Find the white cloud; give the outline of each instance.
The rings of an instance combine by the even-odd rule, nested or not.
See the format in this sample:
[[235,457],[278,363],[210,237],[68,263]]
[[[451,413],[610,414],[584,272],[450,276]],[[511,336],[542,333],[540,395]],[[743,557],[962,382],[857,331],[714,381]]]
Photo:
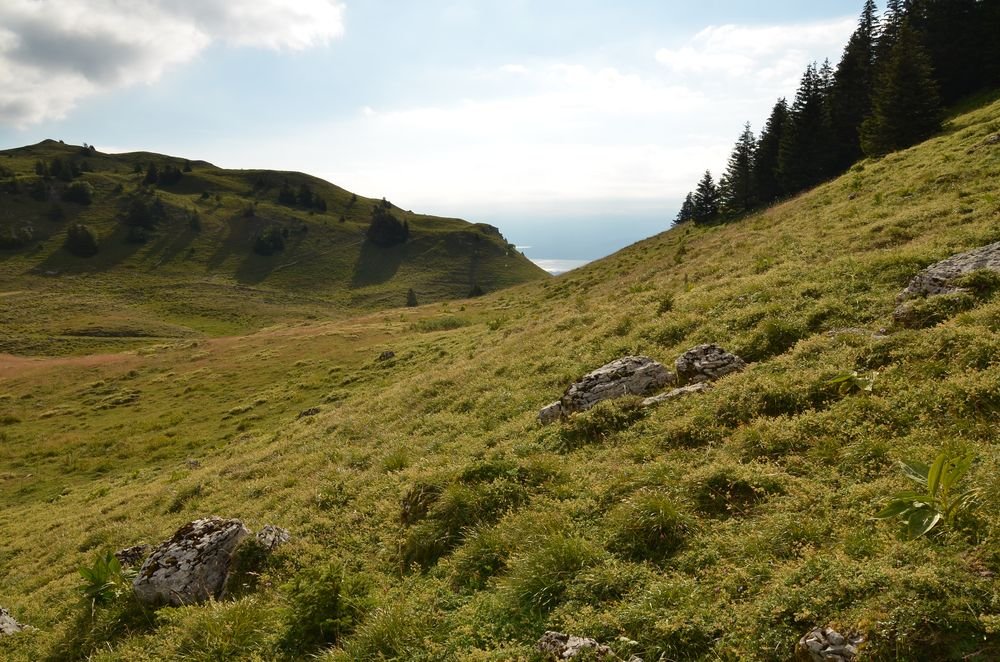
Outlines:
[[670,71],[682,77],[695,76],[721,76],[729,80],[750,78],[759,84],[785,87],[796,84],[808,60],[829,57],[834,61],[856,25],[853,17],[811,23],[774,26],[744,26],[731,24],[706,27],[678,48],[662,48],[656,52],[656,59]]
[[125,3],[115,0],[4,0],[0,7],[0,103],[0,122],[20,126],[63,117],[81,99],[113,87],[157,81],[168,68],[191,60],[215,40],[232,46],[287,50],[300,50],[328,43],[343,34],[343,6],[336,0],[254,0],[250,2],[231,2],[227,0],[136,0]]

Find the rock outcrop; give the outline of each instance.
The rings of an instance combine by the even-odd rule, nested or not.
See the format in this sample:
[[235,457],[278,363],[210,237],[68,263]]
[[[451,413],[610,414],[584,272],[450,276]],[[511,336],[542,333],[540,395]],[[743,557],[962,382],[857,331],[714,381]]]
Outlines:
[[251,533],[240,520],[211,517],[191,522],[182,527],[167,541],[157,546],[143,564],[133,582],[134,591],[139,600],[148,604],[169,604],[175,606],[199,603],[219,596],[224,586],[233,552],[241,540]]
[[802,662],[852,662],[858,654],[859,646],[864,641],[864,637],[860,635],[853,635],[845,636],[830,627],[815,628],[800,639],[796,647],[796,659]]
[[572,659],[586,650],[592,657],[612,659],[616,659],[612,650],[608,647],[599,643],[595,639],[584,638],[553,631],[546,631],[536,644],[536,650],[544,655],[557,660],[565,660]]
[[648,357],[642,356],[627,356],[609,363],[585,375],[578,381],[570,385],[559,400],[548,405],[538,412],[538,421],[543,424],[550,423],[569,413],[584,411],[604,400],[631,395],[645,395],[675,381],[674,375],[661,364]]
[[1000,273],[1000,241],[973,250],[958,254],[930,266],[918,273],[897,297],[897,303],[902,303],[909,299],[962,292],[965,291],[954,282],[963,276],[978,270],[990,270]]
[[641,403],[643,407],[655,406],[664,402],[684,397],[690,395],[705,392],[712,389],[712,385],[706,382],[700,382],[674,389],[664,393],[644,399]]
[[289,530],[269,524],[263,527],[255,536],[258,543],[269,551],[273,551],[282,545],[290,541],[291,537]]
[[32,629],[30,626],[27,626],[17,622],[6,609],[0,607],[0,637],[15,634],[22,631]]
[[675,365],[678,377],[682,383],[697,383],[714,381],[726,375],[741,371],[746,367],[746,363],[739,357],[723,349],[715,344],[702,344],[687,351],[676,360]]
[[139,544],[116,551],[114,554],[122,568],[136,566],[141,564],[149,552],[150,548],[149,544]]

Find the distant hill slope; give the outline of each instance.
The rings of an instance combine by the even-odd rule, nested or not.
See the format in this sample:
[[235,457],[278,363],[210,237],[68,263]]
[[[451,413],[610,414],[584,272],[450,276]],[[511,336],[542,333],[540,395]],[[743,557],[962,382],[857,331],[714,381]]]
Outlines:
[[[515,249],[493,226],[418,214],[393,207],[389,212],[410,228],[406,243],[379,247],[365,237],[376,200],[363,198],[323,180],[296,172],[220,169],[208,163],[149,153],[108,154],[49,140],[35,145],[0,152],[0,295],[17,321],[19,338],[0,341],[0,351],[27,352],[83,351],[97,349],[108,335],[138,337],[242,332],[287,319],[340,316],[348,312],[403,306],[411,288],[420,303],[468,297],[474,288],[487,292],[548,276]],[[80,222],[96,233],[100,250],[90,258],[72,255],[63,247],[68,228]],[[279,238],[284,247],[264,256],[254,249],[260,236]],[[69,200],[81,187],[82,181],[92,189],[92,203],[83,204]],[[147,219],[130,217],[135,205],[146,206]],[[35,172],[39,162],[50,171],[45,178]],[[158,182],[147,177],[150,165],[157,169]]]
[[[292,660],[543,661],[534,644],[547,629],[596,638],[625,660],[790,660],[799,638],[819,626],[866,637],[862,660],[1000,660],[1000,282],[981,273],[973,292],[947,298],[913,329],[892,325],[897,295],[920,270],[953,254],[1000,241],[1000,100],[949,120],[944,133],[909,150],[858,163],[845,175],[769,209],[724,226],[680,226],[560,277],[465,300],[282,326],[238,337],[182,339],[133,350],[128,339],[105,339],[110,353],[52,358],[0,357],[0,605],[35,630],[0,639],[0,660]],[[205,605],[146,612],[121,592],[96,605],[81,599],[80,567],[94,567],[99,554],[167,539],[185,523],[210,515],[239,518],[255,531],[270,523],[288,528],[294,538],[266,562],[249,546],[233,594]],[[747,359],[748,367],[701,393],[645,409],[626,398],[541,428],[535,415],[581,375],[623,355],[644,354],[668,365],[695,345],[715,342]],[[896,492],[921,488],[902,473],[899,461],[930,463],[943,450],[975,458],[968,475],[952,489],[977,488],[978,505],[924,537],[908,541],[899,521],[874,519]]]

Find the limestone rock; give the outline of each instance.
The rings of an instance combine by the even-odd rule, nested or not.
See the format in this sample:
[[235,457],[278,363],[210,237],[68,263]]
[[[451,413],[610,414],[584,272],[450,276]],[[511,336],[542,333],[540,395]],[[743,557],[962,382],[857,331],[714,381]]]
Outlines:
[[9,613],[6,609],[0,607],[0,637],[15,634],[22,631],[32,629],[31,627],[18,623]]
[[160,544],[143,564],[133,582],[133,588],[140,601],[149,604],[166,603],[175,606],[199,603],[219,596],[224,586],[232,554],[238,544],[249,532],[240,520],[209,517],[191,522],[180,528],[171,539]]
[[555,401],[540,410],[538,414],[538,420],[540,424],[545,425],[554,422],[563,416],[563,412],[562,403],[559,401]]
[[713,381],[729,374],[741,371],[746,367],[746,363],[739,357],[723,349],[715,344],[702,344],[687,351],[676,360],[675,365],[678,377],[685,383],[696,383]]
[[801,638],[796,647],[796,659],[802,662],[852,662],[858,654],[859,647],[864,641],[864,637],[857,634],[845,636],[833,629],[828,627],[815,628]]
[[391,350],[387,350],[382,352],[381,352],[377,359],[380,362],[384,362],[393,359],[395,356],[395,352]]
[[312,407],[306,409],[302,411],[297,415],[297,419],[307,418],[318,415],[322,410],[318,407]]
[[705,392],[712,389],[712,385],[706,382],[700,382],[674,389],[664,393],[644,399],[641,403],[643,407],[655,406],[664,402],[684,397],[688,395]]
[[928,267],[917,274],[897,297],[897,303],[902,303],[908,299],[963,292],[962,288],[957,287],[954,283],[959,278],[972,272],[985,269],[1000,272],[1000,241],[955,255]]
[[[644,395],[675,381],[675,377],[661,364],[648,357],[642,356],[627,356],[611,362],[585,375],[578,381],[569,386],[559,401],[561,414],[585,411],[604,400],[633,395]],[[554,403],[545,409],[553,408]]]
[[291,537],[289,530],[269,524],[263,527],[255,536],[256,539],[262,546],[271,551],[290,541]]
[[586,651],[599,658],[615,659],[615,655],[611,649],[591,638],[584,638],[553,631],[546,631],[536,644],[536,650],[541,653],[557,660],[566,660],[571,659]]
[[116,551],[114,555],[122,567],[130,567],[138,565],[145,559],[150,549],[150,545],[146,544],[139,544],[134,546],[129,547]]

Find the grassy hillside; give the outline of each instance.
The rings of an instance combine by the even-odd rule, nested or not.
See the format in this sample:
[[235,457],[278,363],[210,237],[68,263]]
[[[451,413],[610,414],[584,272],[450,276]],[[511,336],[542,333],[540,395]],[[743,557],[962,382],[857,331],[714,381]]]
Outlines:
[[[1000,101],[950,120],[944,135],[902,153],[859,164],[842,178],[731,226],[676,228],[567,275],[470,300],[388,311],[337,321],[303,321],[240,337],[179,339],[142,349],[73,358],[0,358],[0,604],[39,630],[0,641],[5,659],[84,658],[99,660],[276,658],[466,660],[533,659],[532,643],[548,628],[596,637],[621,655],[657,659],[789,659],[796,640],[815,625],[866,634],[868,659],[996,659],[1000,654],[1000,482],[997,422],[1000,411],[1000,298],[984,292],[973,307],[920,330],[890,328],[895,295],[918,270],[953,253],[1000,240],[1000,143]],[[296,538],[265,566],[254,590],[220,603],[147,613],[123,597],[93,611],[79,601],[77,569],[101,551],[165,539],[185,521],[211,514],[288,527]],[[746,372],[723,379],[713,391],[644,411],[620,401],[541,429],[534,415],[578,376],[623,354],[642,353],[667,362],[701,342],[716,342],[752,361]],[[908,487],[896,460],[931,461],[942,448],[976,455],[966,485],[981,488],[980,509],[929,537],[907,540],[896,522],[873,519],[892,493]],[[332,617],[340,617],[327,652],[308,634]],[[337,586],[343,600],[335,611],[328,597]]]
[[[411,287],[421,303],[467,297],[475,284],[487,292],[545,277],[545,273],[520,254],[492,226],[417,214],[394,208],[392,214],[409,225],[412,234],[405,244],[381,248],[364,238],[376,200],[365,199],[324,181],[300,173],[220,169],[208,164],[148,153],[108,154],[47,140],[32,146],[0,152],[0,296],[10,314],[0,321],[0,352],[42,354],[83,353],[121,347],[121,341],[108,342],[108,337],[131,338],[133,347],[148,344],[149,339],[244,333],[286,320],[343,317],[348,313],[402,306]],[[72,182],[85,182],[94,190],[91,204],[63,200],[71,184],[52,174],[46,181],[36,173],[36,162],[52,164],[57,158],[65,169],[74,164],[83,171]],[[90,257],[74,257],[64,246],[67,230],[78,222],[90,226],[99,238],[100,252]],[[255,239],[272,228],[283,237],[285,248],[268,256],[254,252]],[[129,227],[129,213],[136,202],[163,210],[151,218],[152,229]],[[278,202],[284,185],[296,196],[305,185],[324,205]],[[172,167],[180,180],[143,185],[150,164],[162,173]]]

